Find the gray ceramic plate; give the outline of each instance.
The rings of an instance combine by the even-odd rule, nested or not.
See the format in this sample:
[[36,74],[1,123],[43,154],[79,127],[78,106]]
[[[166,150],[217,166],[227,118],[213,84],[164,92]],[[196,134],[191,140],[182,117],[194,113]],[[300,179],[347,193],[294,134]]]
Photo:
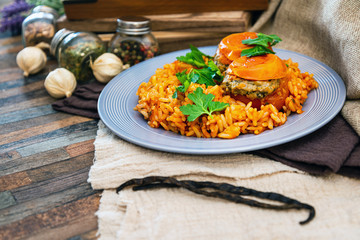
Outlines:
[[[98,107],[100,118],[109,129],[122,139],[143,147],[162,151],[189,154],[222,154],[244,152],[266,148],[285,143],[302,137],[322,127],[338,114],[344,103],[346,95],[346,90],[343,81],[335,71],[321,62],[307,56],[287,50],[275,49],[278,56],[283,59],[291,58],[294,62],[298,62],[301,72],[313,73],[319,84],[319,88],[310,92],[308,98],[303,107],[304,113],[290,115],[287,122],[283,125],[272,130],[266,131],[258,135],[251,134],[241,135],[237,138],[228,140],[222,139],[203,139],[192,137],[187,137],[167,131],[161,128],[156,129],[149,127],[141,114],[133,110],[137,103],[138,98],[136,92],[140,84],[148,81],[157,68],[162,68],[164,64],[173,62],[177,56],[184,55],[191,50],[183,50],[165,54],[143,62],[136,65],[118,75],[106,85],[99,98]],[[216,46],[198,48],[205,53],[212,56],[215,52]]]

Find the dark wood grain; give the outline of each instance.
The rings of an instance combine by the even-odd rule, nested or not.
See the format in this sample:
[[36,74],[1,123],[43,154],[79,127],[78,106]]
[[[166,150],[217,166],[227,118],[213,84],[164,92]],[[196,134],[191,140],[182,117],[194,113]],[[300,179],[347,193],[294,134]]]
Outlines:
[[[227,12],[213,12],[191,13],[177,14],[153,15],[145,16],[151,20],[151,28],[154,34],[157,38],[160,44],[162,41],[166,41],[166,36],[161,36],[156,32],[168,32],[166,31],[189,33],[189,32],[202,33],[220,33],[239,32],[246,31],[250,24],[252,13],[248,11],[229,11]],[[70,29],[76,31],[89,31],[101,33],[114,33],[117,28],[117,18],[108,18],[77,20],[68,20],[65,15],[57,19],[57,25],[59,29],[64,28]]]
[[87,180],[89,170],[94,158],[94,141],[97,129],[97,120],[55,111],[51,106],[55,99],[48,95],[44,87],[44,81],[48,73],[57,67],[57,62],[50,57],[45,68],[40,73],[24,78],[22,70],[16,66],[16,54],[23,48],[20,36],[0,39],[0,239],[96,239],[97,225],[97,219],[95,215],[99,204],[100,192],[93,190]]
[[65,239],[82,233],[82,231],[86,232],[95,228],[96,228],[96,219],[90,215],[95,211],[96,211],[99,200],[99,195],[92,195],[51,209],[47,211],[28,216],[20,220],[1,227],[0,228],[0,235],[1,239],[20,239],[24,236],[31,237],[34,239]]
[[131,1],[119,0],[98,0],[91,3],[82,2],[84,3],[68,3],[72,1],[65,1],[65,11],[68,19],[90,19],[115,17],[133,15],[154,15],[165,14],[188,13],[217,12],[222,11],[256,10],[265,10],[268,6],[268,0],[229,0],[225,1],[211,0],[199,0],[195,1],[191,0],[172,1],[160,0],[154,0],[150,1],[146,0],[135,0]]

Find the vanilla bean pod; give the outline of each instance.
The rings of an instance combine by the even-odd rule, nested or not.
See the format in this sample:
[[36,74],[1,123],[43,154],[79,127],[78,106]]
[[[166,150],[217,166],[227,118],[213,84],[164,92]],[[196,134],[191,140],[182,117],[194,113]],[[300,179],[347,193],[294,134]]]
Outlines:
[[[307,219],[299,223],[301,224],[305,224],[311,221],[315,216],[315,209],[311,206],[280,194],[272,192],[263,192],[239,186],[235,186],[225,183],[202,182],[190,181],[189,180],[179,181],[175,178],[167,177],[152,176],[140,179],[132,179],[126,182],[117,188],[117,192],[129,186],[136,185],[133,187],[133,191],[157,188],[166,188],[175,187],[179,188],[181,187],[198,194],[204,195],[210,197],[214,197],[223,199],[237,203],[241,203],[249,206],[270,209],[279,210],[298,209],[296,210],[305,209],[309,211],[309,215]],[[242,196],[250,196],[282,203],[283,204],[271,204],[241,197]],[[209,191],[204,189],[214,189]]]
[[[263,192],[239,186],[235,186],[225,183],[201,182],[196,182],[192,181],[196,188],[211,188],[215,189],[229,193],[238,195],[251,196],[256,196],[254,197],[280,202],[285,204],[281,205],[274,205],[270,204],[264,205],[260,202],[244,199],[244,201],[248,201],[248,205],[259,207],[277,209],[305,209],[309,210],[309,215],[308,219],[299,223],[304,224],[310,221],[314,218],[315,214],[315,209],[311,206],[307,204],[298,201],[277,193],[271,192]],[[231,197],[232,196],[224,194],[222,198],[227,199],[231,201],[237,202],[236,198]],[[229,199],[232,198],[233,200]]]

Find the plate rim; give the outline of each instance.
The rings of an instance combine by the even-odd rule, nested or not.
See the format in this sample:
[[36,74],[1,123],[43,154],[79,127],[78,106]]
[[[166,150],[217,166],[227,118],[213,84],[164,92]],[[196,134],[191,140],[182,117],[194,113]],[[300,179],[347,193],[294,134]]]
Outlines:
[[[204,155],[225,154],[246,152],[269,148],[293,141],[303,137],[321,128],[328,123],[341,111],[346,99],[346,90],[345,83],[336,71],[324,63],[309,56],[296,52],[290,50],[274,48],[274,51],[280,51],[284,53],[288,52],[313,61],[325,68],[336,80],[336,82],[339,86],[339,96],[343,95],[343,97],[337,99],[338,104],[334,105],[330,115],[322,121],[314,126],[294,135],[275,142],[262,143],[260,147],[243,147],[237,150],[233,149],[209,149],[189,148],[185,150],[182,148],[173,147],[169,149],[169,147],[137,140],[119,132],[114,123],[107,117],[105,112],[102,111],[102,104],[105,100],[104,99],[108,90],[119,81],[119,79],[129,71],[134,71],[144,65],[149,64],[150,61],[155,61],[160,58],[166,58],[170,56],[190,51],[190,49],[179,50],[164,54],[142,62],[120,73],[104,87],[99,97],[97,105],[100,118],[105,125],[107,127],[117,136],[124,140],[139,146],[154,150],[172,153],[176,153],[198,155]],[[199,140],[212,141],[230,141],[227,139],[221,139],[213,138],[206,140],[202,138]],[[199,47],[199,50],[204,51],[209,48],[212,49],[218,46],[205,46],[203,47]],[[200,139],[198,138],[193,138],[182,136],[176,133],[176,137],[190,139]],[[161,129],[163,131],[168,132],[167,130]],[[253,136],[261,136],[262,134]],[[155,72],[156,68],[152,71]],[[276,128],[282,127],[280,126]]]

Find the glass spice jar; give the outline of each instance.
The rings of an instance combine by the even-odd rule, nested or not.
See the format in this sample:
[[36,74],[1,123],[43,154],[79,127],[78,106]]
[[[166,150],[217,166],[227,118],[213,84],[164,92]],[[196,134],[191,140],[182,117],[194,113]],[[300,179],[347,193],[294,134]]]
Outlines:
[[128,64],[131,66],[138,63],[142,61],[153,57],[159,54],[159,48],[158,43],[156,39],[151,32],[150,23],[150,19],[138,16],[128,16],[117,19],[118,26],[117,27],[116,33],[110,41],[108,51],[113,53],[119,57],[123,62],[124,64]]
[[90,67],[90,60],[94,61],[98,57],[102,54],[106,52],[106,46],[100,38],[96,34],[88,32],[80,32],[70,31],[64,28],[58,31],[55,35],[51,43],[50,53],[57,58],[58,63],[60,67],[64,67],[73,73],[78,81],[82,82],[90,80],[93,76],[92,71]]
[[56,10],[50,7],[41,5],[34,8],[29,16],[25,18],[22,24],[22,39],[24,47],[30,46],[34,46],[42,42],[49,44],[51,41],[56,31],[56,21],[58,17],[58,14]]

